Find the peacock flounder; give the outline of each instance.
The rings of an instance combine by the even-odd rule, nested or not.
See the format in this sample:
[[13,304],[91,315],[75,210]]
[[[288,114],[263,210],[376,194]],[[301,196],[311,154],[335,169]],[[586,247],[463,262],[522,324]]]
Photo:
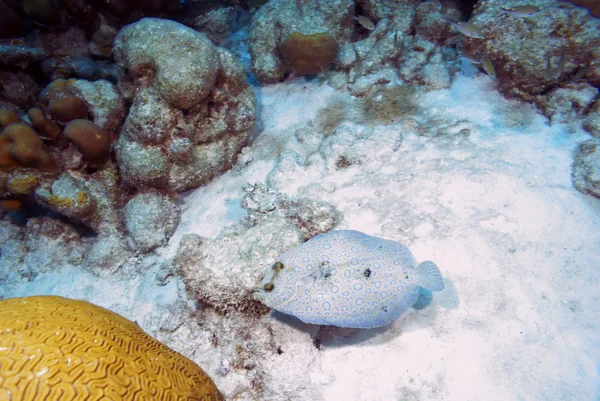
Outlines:
[[421,287],[431,291],[442,291],[445,283],[438,268],[431,260],[418,264],[409,249],[400,243],[367,235],[361,232],[349,230],[338,230],[319,235],[285,253],[267,272],[255,294],[256,298],[275,310],[295,316],[306,323],[354,328],[372,328],[388,325],[416,303]]

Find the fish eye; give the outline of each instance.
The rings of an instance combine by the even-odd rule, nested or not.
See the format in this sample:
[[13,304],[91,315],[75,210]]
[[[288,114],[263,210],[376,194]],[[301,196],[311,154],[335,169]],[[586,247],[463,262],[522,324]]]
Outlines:
[[272,269],[276,271],[277,272],[281,271],[284,267],[283,263],[282,263],[278,261],[273,264]]
[[271,292],[274,288],[274,284],[271,282],[266,284],[265,283],[264,287],[263,287],[266,292]]

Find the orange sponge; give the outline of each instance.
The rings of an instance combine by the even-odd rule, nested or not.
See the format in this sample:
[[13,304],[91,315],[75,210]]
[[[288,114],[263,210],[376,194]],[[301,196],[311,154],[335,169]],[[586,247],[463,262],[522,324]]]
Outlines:
[[0,300],[0,359],[6,363],[0,376],[0,389],[7,399],[29,401],[41,399],[49,401],[118,400],[126,401],[141,400],[168,400],[177,401],[192,400],[219,401],[223,399],[210,377],[196,364],[147,335],[134,323],[110,311],[87,302],[54,296],[36,296],[31,297]]
[[88,120],[82,119],[78,119],[68,123],[63,132],[64,136],[71,141],[83,156],[90,166],[95,167],[100,167],[106,163],[110,155],[110,148],[111,142],[109,136],[98,126]]
[[56,172],[58,167],[55,161],[45,148],[42,141],[35,132],[29,125],[22,123],[14,123],[4,128],[0,136],[0,170],[8,172],[19,166],[35,168],[42,172]]
[[[0,199],[0,210],[2,210],[6,212],[14,212],[20,210],[23,204],[20,200],[16,199]],[[1,386],[0,389],[2,388]]]
[[313,74],[328,70],[330,65],[337,55],[339,48],[337,41],[329,34],[325,32],[306,35],[297,32],[293,32],[284,40],[282,48],[283,56],[295,72],[302,75]]

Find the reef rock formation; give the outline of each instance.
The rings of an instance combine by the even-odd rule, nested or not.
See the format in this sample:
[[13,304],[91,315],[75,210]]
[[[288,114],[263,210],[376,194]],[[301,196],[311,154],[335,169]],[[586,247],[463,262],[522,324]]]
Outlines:
[[148,18],[127,26],[118,35],[115,42],[115,58],[120,68],[119,88],[132,105],[121,132],[116,151],[121,176],[125,182],[135,187],[169,188],[178,191],[189,189],[200,185],[230,167],[241,149],[246,144],[255,124],[255,96],[248,84],[241,65],[230,52],[215,46],[202,34],[173,21]]
[[[302,35],[327,34],[328,35],[312,36],[317,40],[323,38],[332,39],[341,44],[349,42],[354,25],[353,16],[354,2],[346,0],[337,0],[317,2],[303,2],[291,0],[273,0],[262,6],[253,17],[249,35],[252,58],[252,69],[259,82],[266,84],[278,82],[293,71],[292,65],[282,58],[281,49],[284,42],[291,34]],[[321,49],[330,49],[332,46],[320,46],[316,43],[315,47]],[[322,69],[327,70],[330,65],[322,65]],[[297,49],[298,54],[304,49]],[[328,57],[317,57],[322,60]]]
[[477,3],[470,21],[481,29],[484,37],[481,39],[464,37],[464,52],[477,59],[487,57],[494,63],[497,75],[499,90],[506,95],[518,97],[530,102],[535,101],[537,96],[546,92],[561,83],[568,82],[578,75],[592,85],[596,86],[600,85],[600,35],[600,19],[592,17],[586,9],[565,2],[536,0],[527,3],[540,7],[540,12],[525,18],[504,13],[505,2],[500,0],[482,0]]
[[567,123],[580,121],[597,99],[599,95],[598,90],[591,85],[583,83],[568,83],[556,88],[543,96],[539,96],[537,104],[544,114],[551,119],[551,123]]
[[600,141],[597,139],[590,139],[580,144],[575,153],[575,161],[573,165],[572,180],[574,187],[583,193],[595,196],[600,198]]
[[448,46],[459,37],[448,23],[447,18],[457,19],[460,15],[458,9],[451,7],[444,7],[434,2],[422,2],[411,0],[403,0],[383,5],[375,1],[361,1],[361,13],[368,17],[375,25],[375,30],[369,31],[356,24],[354,35],[358,40],[342,45],[335,63],[335,72],[331,75],[330,84],[338,89],[347,85],[352,94],[359,97],[368,96],[387,84],[401,82],[419,86],[425,90],[448,88],[451,84],[452,73],[457,70],[455,48]]
[[251,296],[257,282],[258,283],[265,268],[287,249],[302,242],[303,238],[302,233],[293,225],[280,218],[274,218],[241,232],[234,232],[213,240],[191,234],[184,236],[172,264],[185,284],[188,294],[203,304],[223,313],[237,310],[253,316],[264,314],[269,310]]

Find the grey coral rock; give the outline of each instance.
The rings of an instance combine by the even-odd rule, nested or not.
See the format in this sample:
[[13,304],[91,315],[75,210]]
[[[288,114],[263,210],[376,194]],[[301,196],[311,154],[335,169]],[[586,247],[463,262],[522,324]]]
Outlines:
[[27,253],[27,249],[24,242],[24,228],[11,223],[5,219],[0,221],[0,283],[4,282],[8,277],[19,269]]
[[600,101],[597,101],[586,116],[583,122],[583,128],[593,136],[600,139]]
[[574,187],[582,193],[591,195],[600,198],[600,141],[597,139],[590,139],[580,144],[575,152],[575,160],[572,173],[572,180]]
[[334,206],[326,202],[313,200],[306,198],[290,198],[283,194],[261,184],[256,184],[245,187],[246,193],[242,199],[242,206],[247,212],[248,217],[247,221],[254,225],[258,224],[269,219],[273,216],[285,217],[288,221],[292,223],[303,233],[305,238],[311,238],[316,235],[330,231],[338,224],[341,219],[340,213],[336,210]]
[[234,7],[219,7],[198,16],[189,25],[196,30],[205,34],[210,40],[219,45],[226,41],[232,31],[236,16],[237,9]]
[[28,250],[24,260],[29,269],[38,273],[52,271],[67,263],[80,264],[83,256],[84,250],[81,243],[80,234],[70,225],[59,220],[48,217],[34,217],[27,220],[25,235],[25,244]]
[[127,245],[126,239],[119,233],[101,234],[96,238],[90,248],[86,253],[82,264],[83,268],[103,277],[110,275],[117,271],[132,255],[131,251]]
[[340,221],[341,217],[333,205],[325,202],[312,200],[304,198],[294,199],[284,205],[286,218],[292,221],[303,233],[306,238],[311,238],[319,234],[325,233],[333,229]]
[[435,43],[439,45],[447,44],[449,38],[453,37],[456,33],[448,22],[446,18],[450,17],[456,20],[460,20],[460,13],[455,9],[445,10],[449,14],[444,13],[445,7],[440,3],[433,1],[423,2],[417,6],[415,12],[414,25],[416,34],[421,36],[427,40]]
[[451,76],[443,56],[440,48],[433,43],[420,36],[415,37],[407,40],[405,57],[400,69],[400,75],[406,82],[419,85],[431,90],[446,88],[450,87],[451,83]]
[[165,188],[181,191],[199,186],[232,166],[238,153],[247,143],[255,123],[256,100],[240,64],[229,51],[213,45],[206,36],[174,21],[146,18],[121,30],[115,41],[115,58],[120,69],[119,89],[132,104],[115,148],[121,176],[126,183],[138,188]]
[[36,47],[31,47],[27,45],[10,45],[0,44],[0,64],[8,66],[13,66],[17,65],[23,67],[27,66],[35,62],[43,60],[47,56],[43,49]]
[[443,7],[433,2],[421,3],[417,1],[405,0],[384,4],[374,1],[361,2],[361,12],[376,23],[376,29],[365,38],[342,46],[335,63],[335,72],[330,82],[335,88],[342,88],[346,83],[354,96],[365,96],[374,85],[381,86],[402,80],[407,83],[417,84],[426,91],[450,87],[452,71],[456,69],[456,52],[449,46],[440,49],[440,45],[447,45],[450,39],[456,36],[451,30],[445,18],[450,17],[456,18],[460,15],[457,9]]
[[16,71],[4,70],[0,70],[0,99],[14,104],[26,110],[35,104],[40,89],[34,78],[27,73],[17,69]]
[[147,252],[165,244],[174,232],[179,222],[180,207],[168,196],[162,195],[158,193],[139,193],[132,198],[126,205],[124,209],[124,217],[126,229],[133,243],[132,248]]
[[539,97],[538,104],[546,116],[550,118],[552,123],[568,123],[580,120],[584,114],[598,97],[598,90],[592,86],[586,83],[569,83],[563,87],[559,87],[547,94]]
[[117,210],[117,183],[118,177],[116,168],[110,161],[103,169],[92,175],[88,175],[77,171],[68,170],[63,173],[55,180],[51,182],[44,182],[35,189],[34,195],[37,203],[87,226],[99,234],[111,235],[122,231],[122,224],[121,217]]
[[23,228],[6,220],[0,220],[0,284],[10,276],[30,280],[40,273],[52,271],[66,264],[80,264],[85,250],[79,234],[71,225],[50,217],[31,217]]

